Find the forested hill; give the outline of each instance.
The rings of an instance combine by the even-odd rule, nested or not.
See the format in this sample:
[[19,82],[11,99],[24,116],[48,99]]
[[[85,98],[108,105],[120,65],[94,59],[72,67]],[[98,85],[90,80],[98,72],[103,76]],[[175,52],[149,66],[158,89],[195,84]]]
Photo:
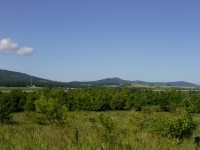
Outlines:
[[46,82],[51,80],[49,80],[44,79],[37,77],[33,76],[23,73],[11,71],[5,70],[0,69],[0,80],[3,81],[31,81],[32,78],[32,81],[41,81]]
[[168,82],[166,83],[172,86],[189,86],[187,87],[191,86],[190,87],[198,86],[198,85],[191,83],[183,81],[179,81],[175,82]]
[[132,81],[120,79],[120,78],[115,77],[113,78],[107,78],[100,80],[94,81],[90,81],[90,83],[103,84],[107,83],[108,84],[121,84],[132,83]]
[[176,86],[180,86],[183,87],[181,86],[193,87],[198,86],[198,85],[191,83],[183,81],[169,82],[149,82],[137,80],[136,81],[124,80],[123,80],[119,78],[116,77],[112,78],[107,78],[100,80],[93,81],[81,82],[76,81],[72,82],[69,83],[84,84],[127,84],[136,83],[141,84],[162,85]]
[[66,83],[62,82],[58,82],[45,79],[33,76],[23,73],[11,71],[5,70],[0,69],[0,86],[7,87],[20,87],[31,86],[31,79],[32,81],[32,85],[35,85],[37,87],[44,87],[50,84],[50,85],[60,87],[68,86],[69,87],[74,87],[73,85],[69,85]]
[[[55,87],[67,87],[71,88],[80,87],[85,87],[79,84],[72,84],[64,82],[59,82],[50,80],[37,77],[33,76],[23,73],[11,71],[0,69],[0,87],[25,87],[29,86],[34,85],[37,87],[44,87],[50,85],[54,86]],[[32,79],[32,83],[31,81]]]

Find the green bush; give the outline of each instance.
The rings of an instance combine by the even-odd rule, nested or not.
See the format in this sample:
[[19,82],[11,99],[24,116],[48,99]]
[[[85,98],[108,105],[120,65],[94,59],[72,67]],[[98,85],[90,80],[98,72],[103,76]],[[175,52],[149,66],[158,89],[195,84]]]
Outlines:
[[197,125],[195,121],[193,121],[191,114],[186,111],[185,111],[180,114],[176,114],[174,115],[166,113],[154,113],[150,115],[145,114],[141,113],[134,113],[130,119],[130,121],[137,131],[142,130],[146,131],[153,134],[154,135],[162,136],[170,138],[174,138],[177,139],[177,144],[182,140],[185,138],[187,138],[191,137]]
[[[191,102],[187,99],[184,99],[183,103],[184,105],[181,109],[177,109],[175,114],[174,112],[173,114],[167,113],[159,113],[161,112],[154,113],[150,115],[145,113],[134,113],[130,120],[130,121],[134,126],[139,127],[140,130],[144,130],[155,135],[159,135],[171,138],[173,138],[177,139],[177,145],[182,139],[191,137],[193,133],[197,126],[197,124],[193,119],[191,114],[192,106]],[[151,112],[151,108],[146,107],[146,112]]]
[[70,120],[68,114],[67,108],[65,106],[58,103],[58,100],[51,98],[46,99],[45,97],[41,97],[40,99],[35,101],[36,112],[39,113],[41,113],[50,124],[53,124],[59,126],[64,126],[69,125]]
[[140,112],[135,112],[135,110],[131,116],[128,121],[127,126],[129,126],[129,130],[130,129],[135,132],[141,131],[145,130],[146,126],[146,123],[149,116],[147,116],[147,115]]
[[9,106],[11,105],[9,101],[2,99],[0,99],[0,124],[6,123],[10,123],[12,120],[12,114],[11,116],[12,111],[12,107]]

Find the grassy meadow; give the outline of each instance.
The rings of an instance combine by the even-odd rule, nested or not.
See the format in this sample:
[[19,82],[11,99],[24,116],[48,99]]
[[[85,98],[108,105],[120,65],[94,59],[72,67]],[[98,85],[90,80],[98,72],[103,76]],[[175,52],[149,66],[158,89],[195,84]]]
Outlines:
[[12,90],[18,89],[23,91],[26,92],[30,92],[35,91],[41,88],[36,88],[22,87],[0,87],[0,91],[5,92],[10,92]]
[[[134,124],[128,123],[130,117],[135,111],[112,111],[102,112],[80,111],[76,111],[74,112],[69,112],[73,119],[72,120],[69,126],[63,127],[57,127],[53,125],[47,125],[37,124],[33,122],[23,113],[14,113],[13,116],[14,123],[9,125],[1,125],[0,136],[0,149],[3,150],[23,150],[21,149],[28,150],[78,150],[108,150],[106,149],[114,150],[156,150],[195,150],[194,137],[199,135],[200,131],[200,128],[197,129],[193,135],[192,138],[186,139],[177,145],[176,140],[163,137],[159,136],[155,136],[149,133],[143,131],[137,132],[133,130]],[[101,114],[102,114],[106,117],[111,118],[114,124],[110,123],[109,126],[113,127],[106,132],[103,127],[99,131],[98,128],[105,125],[98,123],[94,124],[91,120]],[[195,121],[200,119],[200,115],[195,115],[194,117]]]
[[[174,89],[162,91],[138,91],[131,93],[130,88],[124,87],[120,90],[113,88],[93,88],[89,87],[85,89],[70,90],[68,93],[62,89],[55,89],[46,87],[33,92],[24,92],[25,88],[17,89],[13,88],[3,89],[11,92],[0,92],[0,150],[90,150],[195,150],[200,149],[200,127],[199,123],[200,117],[200,97],[199,92],[191,91],[187,93]],[[12,118],[9,117],[11,113]]]

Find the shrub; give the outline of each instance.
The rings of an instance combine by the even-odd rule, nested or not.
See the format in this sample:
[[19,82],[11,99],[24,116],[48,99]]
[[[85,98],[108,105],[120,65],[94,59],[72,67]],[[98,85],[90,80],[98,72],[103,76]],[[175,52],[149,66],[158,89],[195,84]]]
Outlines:
[[143,130],[153,134],[153,135],[164,136],[169,138],[173,138],[177,139],[177,144],[179,144],[182,139],[191,137],[193,133],[196,128],[196,122],[194,122],[190,113],[189,114],[186,110],[180,114],[172,115],[173,114],[161,113],[154,113],[150,115],[139,113],[134,113],[130,120],[133,125],[134,126],[135,126],[137,130]]
[[133,113],[131,117],[129,119],[127,124],[132,131],[136,132],[140,131],[145,130],[146,126],[146,124],[148,116],[145,114],[138,112],[133,111]]
[[12,114],[11,116],[12,110],[11,109],[13,108],[9,106],[12,104],[8,101],[3,99],[1,100],[0,98],[0,124],[5,123],[10,123],[12,119]]
[[165,114],[158,113],[153,115],[152,116],[148,125],[148,131],[154,134],[159,134],[163,136],[167,136],[169,137],[176,138],[179,140],[184,138],[188,138],[192,136],[193,132],[196,127],[196,124],[192,119],[191,115],[187,114],[175,115],[176,116]]
[[59,126],[64,126],[69,125],[69,121],[70,121],[68,114],[67,108],[63,105],[60,105],[58,102],[58,100],[52,98],[46,99],[43,97],[39,98],[41,99],[35,101],[36,112],[39,113],[41,113],[50,124],[53,124]]

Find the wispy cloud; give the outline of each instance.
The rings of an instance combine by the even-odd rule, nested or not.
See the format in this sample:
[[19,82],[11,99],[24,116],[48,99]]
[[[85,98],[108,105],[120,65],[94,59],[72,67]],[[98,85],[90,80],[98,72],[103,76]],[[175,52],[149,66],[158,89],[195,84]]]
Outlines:
[[27,47],[23,47],[18,50],[17,54],[22,55],[31,55],[34,50],[33,48]]
[[3,38],[0,42],[0,51],[4,52],[5,53],[11,53],[18,48],[18,44],[14,43],[8,38],[4,39]]

